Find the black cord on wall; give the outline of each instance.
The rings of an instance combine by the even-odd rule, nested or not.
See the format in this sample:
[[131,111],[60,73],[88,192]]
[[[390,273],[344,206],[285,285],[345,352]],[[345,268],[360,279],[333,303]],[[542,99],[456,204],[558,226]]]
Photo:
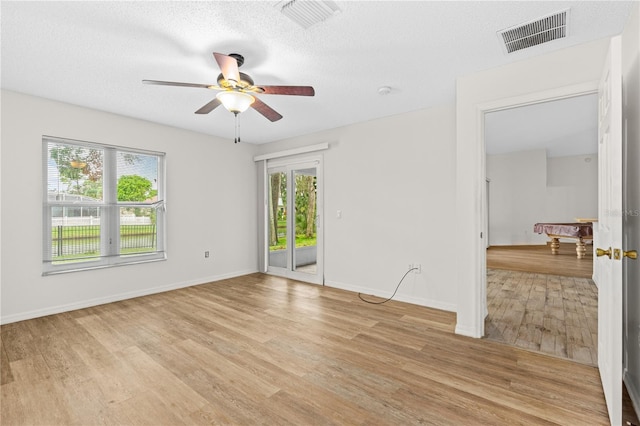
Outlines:
[[403,276],[396,287],[392,295],[387,299],[382,301],[376,302],[371,301],[367,300],[362,297],[362,293],[358,293],[358,297],[363,301],[370,304],[382,304],[392,300],[399,288],[404,279],[411,271],[419,269],[417,268],[410,268]]

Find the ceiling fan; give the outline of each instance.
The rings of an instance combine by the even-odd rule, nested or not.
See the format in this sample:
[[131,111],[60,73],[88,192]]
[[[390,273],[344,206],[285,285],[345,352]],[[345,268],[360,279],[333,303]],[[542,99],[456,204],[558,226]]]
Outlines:
[[237,115],[251,107],[268,119],[273,122],[280,120],[283,116],[254,95],[256,94],[314,96],[315,92],[312,86],[278,86],[270,85],[257,86],[249,75],[238,71],[244,62],[244,56],[234,53],[227,55],[214,52],[213,55],[221,71],[217,79],[217,84],[207,84],[187,83],[152,80],[142,80],[146,84],[213,89],[220,91],[214,99],[195,111],[196,114],[208,114],[220,105],[222,105],[236,116],[236,130],[235,143],[239,142]]

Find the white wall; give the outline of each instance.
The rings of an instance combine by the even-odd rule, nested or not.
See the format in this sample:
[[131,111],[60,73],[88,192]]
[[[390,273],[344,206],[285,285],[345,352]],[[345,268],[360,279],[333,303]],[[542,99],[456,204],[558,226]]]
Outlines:
[[[455,113],[453,105],[408,113],[260,146],[259,153],[264,154],[328,141],[330,148],[323,152],[325,187],[325,283],[329,286],[383,296],[390,296],[410,263],[421,263],[423,274],[409,274],[399,289],[396,299],[452,311],[456,310],[456,286],[451,272],[460,266],[454,253],[458,245],[455,240]],[[341,210],[343,218],[336,218],[336,210]]]
[[[253,272],[257,269],[256,240],[256,174],[253,159],[254,147],[178,129],[7,91],[2,91],[1,106],[1,167],[2,221],[1,252],[1,320],[5,323],[67,310]],[[46,135],[167,152],[167,239],[168,257],[166,261],[42,277],[42,135]],[[211,251],[211,258],[206,260],[202,254],[206,250]]]
[[598,163],[596,154],[547,158],[545,149],[497,155],[487,155],[486,160],[486,175],[491,180],[489,201],[490,211],[489,236],[491,245],[513,245],[546,244],[549,239],[546,235],[533,233],[533,225],[538,222],[574,222],[576,218],[597,218],[597,195]]
[[597,192],[598,184],[598,163],[597,154],[556,157],[547,158],[547,183],[545,204],[546,208],[544,216],[544,222],[573,222],[577,218],[597,218],[598,196]]
[[545,208],[543,201],[545,199],[547,174],[546,163],[546,150],[536,150],[497,155],[487,155],[486,160],[486,175],[490,180],[489,203],[489,238],[490,245],[513,245],[530,244],[537,240],[533,231],[533,224],[542,221]]
[[[640,3],[636,3],[622,36],[623,78],[623,90],[625,102],[623,106],[623,111],[626,127],[626,161],[625,166],[626,194],[625,216],[623,224],[625,232],[623,246],[624,250],[640,249],[640,85]],[[624,349],[626,353],[624,368],[624,379],[637,412],[640,414],[640,260],[625,260],[624,264],[626,275],[623,288],[625,341]]]
[[457,79],[456,128],[457,149],[456,162],[457,260],[465,268],[458,268],[458,303],[456,332],[478,338],[484,334],[484,319],[486,312],[485,243],[480,236],[484,226],[483,216],[482,191],[485,184],[485,156],[482,138],[483,111],[522,103],[539,101],[553,97],[596,89],[602,66],[608,47],[609,39],[602,39],[488,70],[461,77]]

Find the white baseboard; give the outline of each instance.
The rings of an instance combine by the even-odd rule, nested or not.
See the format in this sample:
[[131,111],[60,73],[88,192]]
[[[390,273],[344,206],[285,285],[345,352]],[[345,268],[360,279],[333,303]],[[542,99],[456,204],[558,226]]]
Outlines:
[[245,271],[240,271],[208,277],[204,277],[192,280],[175,283],[163,286],[116,294],[103,297],[85,300],[72,303],[44,308],[0,317],[0,324],[6,324],[71,311],[90,307],[119,301],[178,289],[245,275],[257,272],[257,270],[249,270]]
[[455,331],[455,333],[461,335],[474,338],[480,338],[484,337],[474,328],[476,327],[469,327],[464,325],[458,324],[456,324]]
[[[0,317],[0,324],[5,324],[76,310],[104,304],[178,289],[245,275],[258,272],[257,269],[230,273],[175,283],[168,285],[123,293],[66,304],[13,314]],[[410,303],[421,306],[452,312],[456,312],[456,305],[429,299],[403,295],[395,295],[394,300]],[[326,286],[359,293],[372,294],[371,289],[354,285],[331,281],[325,281]],[[386,298],[391,296],[393,292],[376,292],[375,296]],[[458,333],[458,326],[455,333],[473,336],[462,332]]]
[[[421,306],[452,312],[456,312],[458,307],[454,304],[428,299],[398,294],[396,294],[393,300],[405,302]],[[371,294],[377,297],[387,298],[394,294],[391,292],[377,291],[373,294],[371,289],[355,285],[326,280],[325,285],[329,287],[336,288],[357,293]]]

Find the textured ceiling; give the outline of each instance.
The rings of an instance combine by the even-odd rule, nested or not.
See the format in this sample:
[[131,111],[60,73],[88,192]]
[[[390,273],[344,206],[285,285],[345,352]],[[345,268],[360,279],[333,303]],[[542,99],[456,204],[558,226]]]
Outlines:
[[[285,117],[273,124],[252,109],[239,115],[243,142],[262,143],[432,106],[455,102],[455,77],[622,32],[632,2],[471,2],[337,1],[342,13],[305,30],[274,9],[275,1],[182,2],[1,2],[2,88],[179,127],[233,140],[233,115],[220,107],[207,115],[193,114],[218,93],[205,89],[142,85],[143,79],[215,84],[219,71],[211,52],[244,54],[245,62],[240,70],[252,76],[257,85],[314,85],[316,97],[261,95],[261,99]],[[571,8],[570,34],[567,38],[508,55],[504,54],[495,32],[565,8]],[[390,86],[392,93],[382,96],[377,93],[380,86]]]

